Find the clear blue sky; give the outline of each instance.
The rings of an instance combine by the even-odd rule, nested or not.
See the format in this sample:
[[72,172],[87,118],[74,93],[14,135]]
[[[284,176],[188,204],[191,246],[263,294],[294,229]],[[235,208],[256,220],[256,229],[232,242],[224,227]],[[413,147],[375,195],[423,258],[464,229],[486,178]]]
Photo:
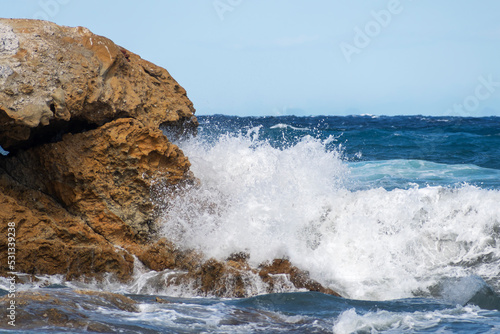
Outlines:
[[350,114],[387,114],[461,115],[465,116],[500,115],[500,0],[469,1],[461,0],[383,0],[366,1],[332,0],[197,0],[136,1],[25,0],[2,2],[1,17],[45,18],[62,25],[87,27],[95,33],[110,38],[116,43],[167,69],[186,90],[200,115],[218,113],[238,115],[321,114],[341,115]]

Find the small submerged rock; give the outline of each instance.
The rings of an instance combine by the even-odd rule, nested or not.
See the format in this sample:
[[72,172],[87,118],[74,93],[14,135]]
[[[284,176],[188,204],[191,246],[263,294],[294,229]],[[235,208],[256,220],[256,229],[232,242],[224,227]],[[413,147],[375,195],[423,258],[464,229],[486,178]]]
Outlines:
[[[93,332],[113,332],[113,328],[104,321],[100,321],[96,319],[90,319],[85,310],[93,310],[97,307],[107,308],[111,312],[121,311],[132,312],[139,312],[136,306],[137,302],[125,296],[108,292],[86,291],[75,291],[68,289],[43,289],[39,291],[22,291],[16,293],[16,309],[15,320],[16,328],[21,328],[25,330],[33,329],[48,328],[56,329],[56,328],[76,330],[85,330]],[[6,308],[10,305],[11,299],[7,295],[0,299],[0,307]],[[0,323],[0,328],[7,329],[14,328],[5,321]]]
[[214,259],[205,259],[204,254],[191,250],[182,250],[163,238],[139,254],[139,259],[151,269],[156,270],[159,274],[151,278],[140,293],[159,293],[175,286],[184,287],[193,294],[214,297],[247,297],[261,294],[296,291],[301,290],[314,291],[336,296],[340,296],[336,292],[323,286],[309,277],[309,273],[294,266],[288,259],[276,259],[269,263],[264,263],[257,267],[252,267],[248,262],[249,254],[241,253],[233,254],[224,261],[218,261]]

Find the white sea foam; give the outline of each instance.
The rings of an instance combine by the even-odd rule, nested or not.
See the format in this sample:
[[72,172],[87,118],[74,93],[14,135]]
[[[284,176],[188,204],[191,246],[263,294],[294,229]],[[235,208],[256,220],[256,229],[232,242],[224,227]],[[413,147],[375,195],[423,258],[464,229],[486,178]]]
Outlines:
[[199,186],[185,189],[182,195],[170,201],[163,219],[163,234],[183,247],[199,249],[208,256],[223,259],[234,252],[249,252],[251,264],[256,265],[264,261],[285,257],[301,268],[310,271],[312,277],[351,298],[379,300],[410,297],[417,293],[429,293],[429,288],[445,277],[479,275],[499,291],[500,250],[496,243],[500,240],[500,192],[466,185],[458,188],[432,187],[387,190],[380,188],[355,191],[349,190],[345,185],[351,182],[350,169],[338,152],[326,150],[324,142],[307,137],[294,146],[283,149],[276,149],[258,139],[258,129],[250,136],[223,136],[214,144],[209,145],[200,140],[187,141],[181,145],[192,164],[192,171],[201,181]]
[[[445,322],[466,323],[473,320],[478,323],[488,324],[492,332],[499,330],[498,324],[493,324],[488,316],[491,312],[482,310],[474,306],[468,306],[466,307],[458,306],[455,308],[426,312],[391,312],[383,310],[362,314],[358,314],[355,309],[350,309],[342,313],[336,320],[333,327],[333,333],[337,334],[352,333],[395,333],[421,331],[432,332],[439,328],[441,323]],[[471,329],[470,332],[475,331]]]
[[271,125],[271,129],[284,129],[288,128],[293,130],[302,131],[307,131],[311,129],[307,128],[301,128],[292,126],[287,124],[280,123],[272,126]]
[[[361,114],[358,116],[363,117],[369,117],[373,118],[373,119],[381,117],[379,115],[365,114]],[[358,115],[351,115],[355,117],[356,116]]]

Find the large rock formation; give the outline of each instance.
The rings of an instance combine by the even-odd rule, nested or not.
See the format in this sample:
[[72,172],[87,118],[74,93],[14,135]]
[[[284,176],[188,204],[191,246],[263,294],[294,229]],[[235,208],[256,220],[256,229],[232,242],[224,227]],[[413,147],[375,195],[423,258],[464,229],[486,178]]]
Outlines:
[[[7,264],[7,223],[15,223],[17,252],[15,270],[31,274],[65,274],[67,279],[82,277],[100,277],[109,272],[122,281],[130,280],[136,258],[152,270],[179,269],[187,273],[179,279],[178,284],[193,284],[199,293],[226,296],[244,296],[244,282],[237,276],[251,271],[272,288],[275,274],[287,273],[295,287],[333,293],[307,278],[307,274],[284,262],[264,265],[260,268],[250,268],[244,257],[223,262],[205,259],[195,252],[179,250],[167,241],[158,238],[154,195],[156,187],[161,189],[168,205],[168,188],[195,181],[189,170],[189,162],[180,149],[165,136],[160,128],[169,126],[176,136],[195,131],[197,124],[192,103],[187,97],[184,89],[163,69],[116,45],[107,38],[95,35],[85,28],[62,27],[46,21],[0,19],[0,145],[11,153],[0,158],[0,274],[4,275],[11,270]],[[230,276],[235,279],[235,287],[230,289],[224,286]]]
[[[12,153],[0,159],[0,218],[2,225],[2,238],[6,237],[7,222],[15,222],[17,227],[17,246],[16,270],[31,273],[66,274],[68,278],[112,272],[124,280],[131,276],[133,265],[133,254],[137,252],[137,246],[155,235],[154,208],[150,199],[152,182],[159,180],[166,186],[189,180],[189,163],[180,150],[165,137],[159,127],[171,124],[178,128],[194,129],[197,123],[192,102],[187,98],[185,90],[163,69],[116,45],[108,39],[93,34],[85,28],[70,28],[43,21],[1,19],[0,24],[0,145]],[[5,243],[1,243],[0,260],[2,271],[7,269]]]

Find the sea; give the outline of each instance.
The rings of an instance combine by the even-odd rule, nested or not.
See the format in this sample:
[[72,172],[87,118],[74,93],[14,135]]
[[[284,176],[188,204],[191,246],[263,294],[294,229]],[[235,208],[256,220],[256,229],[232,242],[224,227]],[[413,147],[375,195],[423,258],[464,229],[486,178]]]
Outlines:
[[[94,325],[83,328],[41,322],[17,321],[15,330],[1,329],[1,333],[115,332],[120,333],[500,333],[500,117],[373,116],[314,116],[244,117],[213,115],[199,117],[198,135],[174,140],[191,160],[191,170],[199,181],[197,186],[169,199],[161,218],[161,234],[182,248],[199,250],[207,256],[222,260],[236,252],[245,252],[252,266],[278,258],[285,258],[325,286],[337,291],[343,298],[295,289],[286,284],[269,295],[258,280],[249,283],[248,298],[219,298],[197,295],[190,287],[163,288],[155,283],[171,274],[151,272],[138,265],[132,283],[122,284],[115,281],[96,282],[66,281],[60,276],[39,276],[37,282],[18,283],[17,289],[55,296],[62,302],[50,305],[68,318],[91,321]],[[134,300],[137,306],[133,311],[82,293],[81,289],[116,293]],[[45,300],[41,298],[19,307],[35,317],[38,309],[46,309]],[[2,279],[0,294],[7,294],[8,282]]]

